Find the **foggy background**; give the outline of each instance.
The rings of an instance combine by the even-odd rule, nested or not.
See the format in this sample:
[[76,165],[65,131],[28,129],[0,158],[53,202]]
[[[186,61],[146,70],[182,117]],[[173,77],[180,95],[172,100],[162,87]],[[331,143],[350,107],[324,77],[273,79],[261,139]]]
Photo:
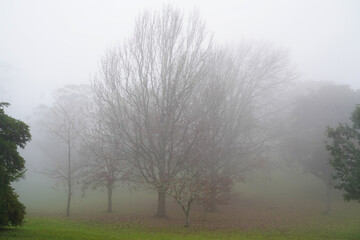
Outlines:
[[[354,89],[360,88],[360,2],[355,0],[281,1],[254,0],[242,1],[105,1],[10,1],[0,0],[0,102],[11,102],[11,107],[5,110],[9,115],[29,123],[36,107],[41,104],[51,105],[53,90],[68,84],[86,84],[98,70],[100,60],[106,50],[127,37],[131,33],[136,16],[146,9],[160,9],[166,2],[185,11],[198,9],[201,16],[206,22],[207,30],[213,34],[216,41],[222,43],[236,43],[243,39],[265,41],[288,50],[291,62],[295,68],[298,75],[295,84],[302,81],[326,81],[349,85]],[[44,176],[35,172],[43,167],[47,155],[37,149],[28,151],[35,142],[29,144],[22,154],[25,158],[28,171],[25,179],[15,185],[21,199],[29,209],[44,210],[56,208],[62,213],[64,202],[58,198],[65,198],[62,188],[54,192],[54,183]],[[141,194],[154,196],[148,193],[120,194],[115,192],[116,203],[126,201],[130,203]],[[312,190],[302,197],[303,200],[310,196],[321,198],[323,193],[316,191],[321,182],[315,184],[307,184]],[[293,180],[293,184],[315,181],[313,177],[298,175]],[[87,208],[82,203],[83,199],[78,196],[74,199],[74,212],[79,207]],[[259,184],[253,183],[245,187],[251,194],[252,184],[267,190],[261,179],[257,180]],[[284,186],[278,193],[296,188]],[[48,205],[44,205],[43,199],[47,199]],[[287,173],[281,173],[279,179],[283,177]],[[298,185],[298,189],[302,189],[304,185]],[[22,182],[30,184],[22,186]],[[129,207],[124,204],[124,210]],[[86,195],[95,194],[90,192]]]
[[130,34],[136,16],[144,9],[156,9],[169,2],[182,10],[198,9],[206,22],[209,31],[214,33],[215,40],[225,43],[235,43],[243,39],[265,40],[288,50],[300,76],[299,80],[319,80],[351,85],[355,89],[360,88],[360,69],[357,65],[360,61],[360,1],[345,0],[289,1],[284,0],[266,1],[253,0],[243,1],[125,1],[32,1],[20,0],[12,1],[0,0],[0,92],[2,101],[9,101],[12,105],[8,112],[22,119],[32,113],[32,109],[39,104],[49,101],[53,90],[67,84],[87,83],[92,75],[97,71],[100,59],[104,51]]

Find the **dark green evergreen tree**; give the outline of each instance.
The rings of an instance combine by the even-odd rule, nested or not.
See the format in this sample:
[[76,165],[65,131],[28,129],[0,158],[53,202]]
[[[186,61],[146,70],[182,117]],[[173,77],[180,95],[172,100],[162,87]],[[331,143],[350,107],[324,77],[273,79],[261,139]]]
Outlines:
[[344,195],[344,199],[348,201],[352,200],[356,200],[360,202],[360,107],[358,104],[351,116],[352,126],[345,124],[340,124],[336,129],[328,128],[327,133],[330,140],[327,143],[327,150],[331,153],[332,157],[330,163],[335,170],[335,174],[333,176],[336,181],[335,187],[345,191]]
[[10,224],[14,226],[22,224],[25,212],[25,206],[18,200],[18,196],[11,186],[11,182],[15,181],[24,176],[25,170],[25,160],[20,155],[17,150],[17,147],[24,148],[27,142],[31,140],[31,136],[29,130],[29,126],[24,123],[5,114],[4,107],[8,107],[10,103],[0,103],[0,226],[6,226]]

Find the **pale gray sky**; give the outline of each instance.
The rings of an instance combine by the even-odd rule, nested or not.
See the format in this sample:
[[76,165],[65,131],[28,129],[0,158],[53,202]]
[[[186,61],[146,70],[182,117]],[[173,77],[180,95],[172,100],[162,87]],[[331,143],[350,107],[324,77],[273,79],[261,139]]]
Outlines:
[[0,0],[0,101],[8,101],[12,103],[11,111],[19,118],[30,114],[35,106],[50,99],[54,89],[70,83],[87,83],[92,75],[97,71],[99,61],[105,50],[131,34],[135,17],[146,8],[160,9],[163,4],[170,3],[186,11],[197,8],[207,24],[209,31],[214,33],[216,40],[220,42],[235,43],[243,39],[264,40],[289,50],[290,56],[300,75],[300,80],[323,80],[352,85],[355,89],[360,88],[360,1],[354,0],[287,0],[189,1],[166,1],[134,0],[130,1],[100,0],[96,1],[64,0]]

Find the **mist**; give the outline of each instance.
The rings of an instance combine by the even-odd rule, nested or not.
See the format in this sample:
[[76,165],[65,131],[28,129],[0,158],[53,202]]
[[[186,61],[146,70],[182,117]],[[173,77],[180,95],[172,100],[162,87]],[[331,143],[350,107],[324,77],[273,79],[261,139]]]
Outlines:
[[[0,103],[9,102],[10,106],[1,107],[6,114],[30,126],[31,139],[19,153],[25,160],[25,176],[10,183],[26,208],[26,219],[32,224],[40,219],[72,220],[113,226],[124,223],[132,231],[139,226],[161,232],[184,226],[207,232],[230,230],[243,232],[276,230],[280,235],[299,229],[324,229],[336,224],[341,234],[359,236],[360,210],[358,189],[351,191],[344,187],[337,162],[346,157],[336,155],[335,132],[343,128],[356,130],[356,116],[360,99],[360,14],[359,1],[319,0],[315,1],[255,0],[211,2],[207,1],[70,1],[0,1],[0,88]],[[359,142],[354,138],[351,146],[358,152]],[[311,222],[320,222],[314,228]]]

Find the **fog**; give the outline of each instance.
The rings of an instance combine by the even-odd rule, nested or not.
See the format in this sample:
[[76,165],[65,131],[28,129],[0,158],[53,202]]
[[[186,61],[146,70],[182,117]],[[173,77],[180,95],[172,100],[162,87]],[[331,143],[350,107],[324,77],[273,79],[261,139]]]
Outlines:
[[[35,106],[51,99],[51,91],[66,84],[75,83],[87,83],[98,67],[99,61],[105,50],[115,43],[124,39],[131,32],[134,21],[138,13],[147,8],[153,9],[161,7],[165,1],[134,1],[126,4],[120,1],[30,1],[0,1],[0,28],[2,36],[0,43],[1,92],[8,102],[12,102],[12,112],[21,112],[22,117],[29,115]],[[301,80],[319,80],[347,84],[359,89],[360,69],[356,66],[360,58],[360,50],[357,44],[360,40],[360,17],[358,13],[360,5],[357,1],[325,1],[249,1],[226,1],[222,3],[203,1],[174,1],[174,5],[186,10],[197,8],[206,22],[209,30],[213,32],[219,41],[234,43],[244,38],[265,40],[289,50],[293,61],[301,76]],[[27,99],[21,102],[17,99]]]
[[[186,158],[199,169],[211,168],[220,162],[228,164],[220,173],[232,177],[219,179],[223,196],[218,201],[219,209],[212,211],[214,206],[205,206],[205,212],[226,212],[241,204],[240,212],[249,204],[258,210],[289,208],[299,211],[305,209],[319,213],[360,211],[359,203],[342,201],[343,191],[334,189],[325,146],[327,126],[334,127],[348,121],[356,105],[360,103],[360,1],[348,0],[289,1],[285,0],[197,1],[39,1],[0,1],[0,102],[8,102],[12,105],[4,110],[7,114],[30,125],[33,140],[20,152],[26,161],[27,172],[24,179],[12,183],[29,213],[65,215],[66,201],[71,202],[71,215],[80,216],[105,214],[108,204],[109,188],[113,189],[111,210],[116,214],[146,216],[161,215],[159,208],[161,194],[167,194],[167,214],[182,219],[180,192],[188,185],[197,186],[202,182],[187,171],[175,171],[181,159]],[[145,39],[152,39],[150,32],[135,28],[137,17],[148,11],[160,11],[167,4],[187,16],[194,11],[200,16],[206,28],[203,34],[200,22],[196,22],[194,41],[177,43],[174,58],[184,59],[175,63],[181,80],[193,75],[199,78],[199,86],[179,80],[179,99],[170,104],[169,110],[156,102],[165,95],[153,96],[159,88],[156,77],[162,66],[145,65],[144,70],[152,80],[134,80],[135,69],[141,72],[143,65],[132,67],[138,58],[159,63],[157,46],[137,41],[143,32]],[[170,147],[164,143],[164,159],[177,158],[166,166],[167,171],[183,180],[191,176],[191,183],[185,183],[178,188],[158,185],[167,177],[177,183],[159,169],[139,164],[137,152],[147,161],[156,161],[157,148],[152,145],[162,137],[171,140]],[[115,185],[89,179],[96,170],[90,168],[98,163],[99,155],[107,157],[106,166],[122,163],[123,159],[136,158],[128,167],[121,165],[112,168],[127,169],[111,174]],[[149,112],[144,121],[136,119],[144,112],[137,109],[141,100],[128,100],[140,93],[148,98]],[[60,121],[65,114],[78,117],[69,128],[77,137],[73,139],[60,133],[65,128]],[[182,122],[166,132],[168,115],[190,120]],[[70,180],[66,183],[67,153],[73,158]],[[133,136],[141,136],[139,142],[149,148],[138,150]],[[213,162],[195,163],[204,156],[208,158],[215,156]],[[202,77],[210,72],[220,83]],[[200,59],[211,59],[199,61],[195,71],[187,67]],[[153,86],[145,94],[137,86]],[[135,51],[145,45],[150,49],[140,54]],[[195,208],[195,219],[201,218],[202,210]],[[221,139],[214,143],[206,138],[210,136]],[[237,165],[234,156],[245,160]],[[259,79],[257,88],[251,84]],[[128,91],[128,79],[133,82]],[[144,22],[152,20],[145,15]],[[210,43],[214,45],[209,55]],[[181,58],[183,52],[190,55]],[[70,190],[72,199],[66,196]]]

